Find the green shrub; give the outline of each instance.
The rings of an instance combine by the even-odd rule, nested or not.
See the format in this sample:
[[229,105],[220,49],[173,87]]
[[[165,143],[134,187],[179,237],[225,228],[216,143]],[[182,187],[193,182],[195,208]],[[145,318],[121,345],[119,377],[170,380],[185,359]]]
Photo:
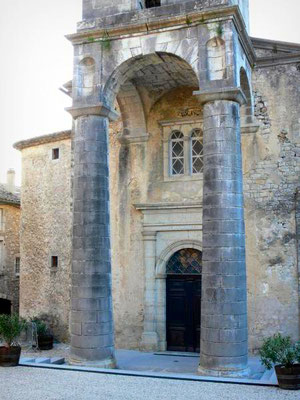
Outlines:
[[30,321],[36,325],[37,333],[38,336],[43,336],[48,334],[48,328],[45,322],[38,318],[35,318]]
[[4,341],[6,347],[10,347],[18,344],[17,340],[20,335],[25,328],[26,328],[27,324],[25,320],[20,318],[17,314],[9,315],[0,314],[0,337],[1,341]]
[[283,336],[279,333],[264,340],[263,344],[259,352],[261,359],[262,364],[269,370],[275,365],[282,365],[288,368],[294,364],[300,361],[300,343],[293,344],[291,338],[288,336]]

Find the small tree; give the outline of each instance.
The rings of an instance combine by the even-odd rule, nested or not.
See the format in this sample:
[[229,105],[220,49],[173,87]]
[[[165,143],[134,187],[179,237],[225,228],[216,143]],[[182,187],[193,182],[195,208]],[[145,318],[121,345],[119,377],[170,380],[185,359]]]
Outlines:
[[26,321],[24,319],[20,319],[18,315],[17,314],[9,315],[0,314],[0,339],[4,342],[4,346],[9,348],[10,347],[18,344],[17,340],[20,335],[27,325]]
[[264,340],[263,344],[259,352],[261,359],[262,364],[269,370],[275,365],[282,365],[289,368],[297,362],[300,362],[300,343],[293,344],[291,338],[288,336],[285,337],[278,333]]

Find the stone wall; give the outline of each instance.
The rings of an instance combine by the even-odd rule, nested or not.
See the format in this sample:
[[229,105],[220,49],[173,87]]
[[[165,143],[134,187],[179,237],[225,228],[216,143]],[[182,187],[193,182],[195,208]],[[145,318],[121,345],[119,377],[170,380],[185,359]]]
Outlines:
[[14,206],[0,203],[0,208],[3,209],[4,221],[3,230],[0,226],[0,236],[4,243],[4,267],[0,274],[0,298],[11,301],[12,305],[12,312],[19,312],[19,278],[15,272],[15,260],[20,254],[20,242],[19,238],[20,226],[20,210],[19,206]]
[[256,69],[253,74],[253,85],[255,105],[255,114],[261,126],[257,134],[243,135],[244,187],[246,222],[246,239],[248,278],[249,340],[251,350],[257,349],[264,337],[279,331],[292,336],[294,340],[299,340],[299,297],[296,231],[296,193],[299,186],[300,156],[300,127],[299,123],[300,83],[300,73],[298,64],[289,64],[275,67]]
[[[24,318],[44,316],[49,322],[59,340],[67,340],[69,336],[70,271],[71,265],[71,230],[72,226],[71,207],[71,144],[70,135],[64,133],[60,136],[55,135],[31,142],[30,147],[22,147],[22,209],[21,232],[21,264],[20,287],[20,313]],[[58,256],[58,267],[54,269],[51,265],[51,256]],[[59,148],[59,159],[52,159],[52,152],[53,148]]]

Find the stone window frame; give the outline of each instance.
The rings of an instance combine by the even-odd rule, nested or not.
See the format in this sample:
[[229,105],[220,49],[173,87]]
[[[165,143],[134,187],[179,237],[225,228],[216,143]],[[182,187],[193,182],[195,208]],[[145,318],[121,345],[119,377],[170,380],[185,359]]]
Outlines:
[[[162,129],[163,153],[163,182],[190,181],[203,181],[203,172],[199,173],[192,174],[191,163],[191,136],[192,132],[198,129],[203,130],[203,119],[198,118],[196,119],[179,119],[159,121],[159,123]],[[184,136],[184,174],[180,175],[171,175],[170,152],[170,140],[171,136],[174,131],[180,131]]]

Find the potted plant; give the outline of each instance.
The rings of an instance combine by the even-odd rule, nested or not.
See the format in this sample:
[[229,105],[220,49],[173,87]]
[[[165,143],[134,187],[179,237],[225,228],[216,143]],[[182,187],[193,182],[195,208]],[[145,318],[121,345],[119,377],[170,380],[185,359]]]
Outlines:
[[33,320],[32,318],[32,323],[34,323],[36,327],[37,337],[37,345],[40,350],[51,350],[53,347],[53,341],[54,339],[52,334],[51,334],[47,325],[44,321],[38,318],[34,318]]
[[259,352],[262,363],[269,371],[274,365],[279,385],[282,389],[288,389],[295,390],[300,389],[300,342],[294,344],[289,336],[283,336],[279,333],[264,340],[263,345]]
[[0,366],[5,367],[17,366],[19,362],[21,352],[21,348],[17,341],[17,340],[21,333],[26,327],[26,321],[22,319],[21,320],[17,314],[8,315],[0,314],[0,340],[4,342],[4,346],[0,346]]

